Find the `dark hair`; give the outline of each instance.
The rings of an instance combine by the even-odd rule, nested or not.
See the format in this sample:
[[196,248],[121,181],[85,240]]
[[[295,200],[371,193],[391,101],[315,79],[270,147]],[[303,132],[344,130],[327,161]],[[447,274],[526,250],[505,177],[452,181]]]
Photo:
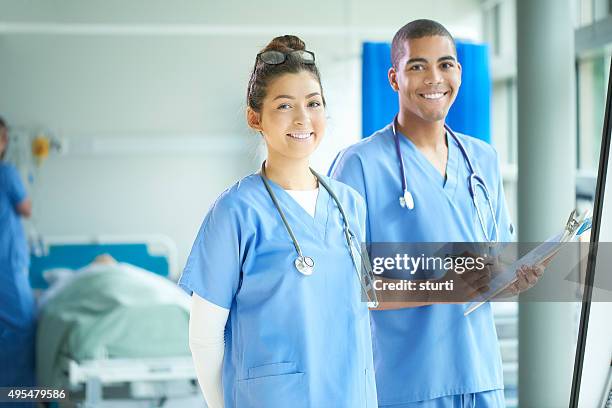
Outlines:
[[[291,73],[298,73],[304,71],[310,72],[319,84],[324,105],[325,105],[319,72],[315,64],[306,64],[300,57],[289,54],[287,54],[284,62],[276,65],[266,64],[257,57],[249,82],[247,92],[247,106],[257,112],[261,112],[263,100],[266,96],[267,88],[271,81],[284,74]],[[290,35],[284,35],[272,39],[268,45],[259,52],[259,53],[272,50],[287,53],[296,50],[305,50],[305,44],[301,39],[296,36]]]
[[425,19],[420,19],[409,22],[397,31],[392,40],[391,53],[391,58],[393,66],[397,68],[400,61],[404,54],[405,49],[404,45],[407,40],[433,36],[442,36],[450,39],[456,52],[456,47],[455,40],[447,29],[442,25],[436,21]]
[[[8,130],[8,127],[5,120],[1,117],[0,118],[0,129],[3,129]],[[3,160],[5,155],[8,148],[8,139],[7,137],[6,144],[6,145],[3,151],[1,152],[0,153],[0,160]]]

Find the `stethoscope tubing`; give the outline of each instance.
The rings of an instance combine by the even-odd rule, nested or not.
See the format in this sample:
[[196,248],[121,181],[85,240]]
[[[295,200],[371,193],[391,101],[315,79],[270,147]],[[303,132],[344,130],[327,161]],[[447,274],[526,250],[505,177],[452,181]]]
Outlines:
[[[305,258],[298,241],[269,183],[265,174],[265,160],[262,164],[261,173],[261,177],[264,183],[266,189],[278,213],[279,214],[286,229],[300,258]],[[322,176],[312,169],[310,169],[311,173],[316,177],[319,184],[322,185],[332,198],[339,210],[343,219],[343,230],[347,244],[351,247],[351,241],[355,236],[350,228],[347,215],[339,199],[333,190],[323,178]]]
[[[323,186],[335,203],[343,219],[343,230],[349,253],[356,270],[360,284],[362,290],[368,298],[368,302],[373,307],[378,307],[378,302],[377,297],[375,292],[373,292],[373,299],[370,299],[368,287],[373,288],[372,279],[372,272],[368,260],[362,266],[365,270],[365,277],[367,280],[367,285],[362,281],[361,276],[358,270],[358,263],[353,252],[354,250],[358,250],[363,260],[363,252],[355,248],[355,244],[353,240],[356,238],[350,227],[348,218],[344,209],[339,199],[333,190],[323,178],[322,176],[312,169],[310,169],[311,173],[316,177],[319,184]],[[314,259],[303,255],[300,245],[275,195],[265,174],[265,161],[263,161],[260,174],[266,189],[277,210],[298,254],[298,258],[294,263],[299,272],[305,275],[310,275],[314,266]],[[310,269],[308,273],[303,272],[298,265],[303,262],[307,264],[311,261],[312,265],[307,265]]]
[[275,194],[274,194],[265,174],[265,161],[262,165],[261,174],[264,185],[272,201],[277,210],[288,233],[289,234],[296,251],[301,258],[304,258],[300,245],[291,228],[282,209],[279,204]]
[[[404,165],[402,156],[401,151],[399,138],[397,130],[397,114],[393,120],[392,129],[396,150],[397,157],[399,162],[400,170],[402,181],[402,190],[407,192],[407,180],[405,174]],[[450,127],[445,123],[444,126],[445,131],[448,132],[457,144],[468,166],[471,176],[476,176],[480,182],[481,178],[475,174],[473,166],[465,148],[463,144]],[[474,197],[474,192],[472,188],[470,182],[470,193],[473,199]]]
[[[476,202],[476,193],[474,185],[474,180],[476,180],[476,184],[483,190],[493,221],[494,232],[495,236],[493,242],[499,242],[499,232],[497,223],[495,220],[495,213],[491,201],[488,189],[483,179],[477,175],[464,145],[449,126],[445,122],[444,128],[457,144],[468,167],[470,173],[468,189],[476,210],[482,230],[486,238],[489,239],[481,212]],[[397,114],[392,121],[392,129],[396,151],[400,169],[402,186],[402,192],[404,198],[407,195],[411,195],[408,190],[407,183],[401,151],[399,137],[397,130]]]

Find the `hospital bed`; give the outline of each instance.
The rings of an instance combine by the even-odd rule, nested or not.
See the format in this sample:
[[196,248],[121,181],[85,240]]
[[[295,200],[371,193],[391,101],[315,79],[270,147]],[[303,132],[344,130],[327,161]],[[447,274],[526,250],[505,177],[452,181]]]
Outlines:
[[[128,237],[97,237],[93,239],[74,237],[49,237],[38,254],[32,256],[30,279],[32,287],[40,293],[40,315],[37,337],[37,369],[40,385],[66,389],[69,402],[59,405],[90,408],[107,406],[113,400],[128,400],[138,402],[148,401],[158,406],[175,398],[200,398],[194,369],[188,347],[188,297],[174,285],[178,272],[175,247],[170,239],[162,236],[132,236]],[[121,263],[117,265],[86,266],[99,254],[108,254]],[[47,280],[55,280],[50,287]],[[141,338],[146,331],[148,338]]]

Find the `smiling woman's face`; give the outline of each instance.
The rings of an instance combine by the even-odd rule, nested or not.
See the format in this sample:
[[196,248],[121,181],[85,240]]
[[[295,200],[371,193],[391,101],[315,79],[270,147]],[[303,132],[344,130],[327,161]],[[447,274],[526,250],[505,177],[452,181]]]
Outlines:
[[422,38],[407,40],[404,45],[404,54],[400,60],[397,67],[390,70],[389,77],[392,86],[399,94],[401,108],[414,119],[420,119],[427,122],[443,120],[446,116],[459,90],[461,82],[461,67],[457,60],[455,48],[451,39],[444,36],[427,36]]
[[279,156],[285,159],[306,159],[314,152],[324,135],[326,126],[326,120],[321,88],[318,82],[312,74],[306,71],[295,73],[288,73],[278,77],[268,85],[262,107],[261,112],[257,113],[250,111],[249,116],[249,123],[251,127],[262,132],[268,148],[268,157]]

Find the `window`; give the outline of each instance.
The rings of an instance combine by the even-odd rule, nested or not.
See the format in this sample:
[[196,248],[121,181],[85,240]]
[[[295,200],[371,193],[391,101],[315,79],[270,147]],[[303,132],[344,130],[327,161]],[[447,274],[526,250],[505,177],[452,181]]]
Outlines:
[[501,5],[498,3],[489,7],[484,10],[484,33],[485,41],[490,45],[492,56],[500,56],[502,52],[500,44],[501,43],[500,26],[500,9]]
[[577,26],[580,27],[586,26],[592,24],[609,16],[612,14],[612,0],[576,0],[577,22]]
[[578,121],[577,162],[579,170],[596,173],[598,166],[602,129],[602,120],[604,112],[607,89],[608,74],[610,66],[611,48],[577,60],[577,103]]

